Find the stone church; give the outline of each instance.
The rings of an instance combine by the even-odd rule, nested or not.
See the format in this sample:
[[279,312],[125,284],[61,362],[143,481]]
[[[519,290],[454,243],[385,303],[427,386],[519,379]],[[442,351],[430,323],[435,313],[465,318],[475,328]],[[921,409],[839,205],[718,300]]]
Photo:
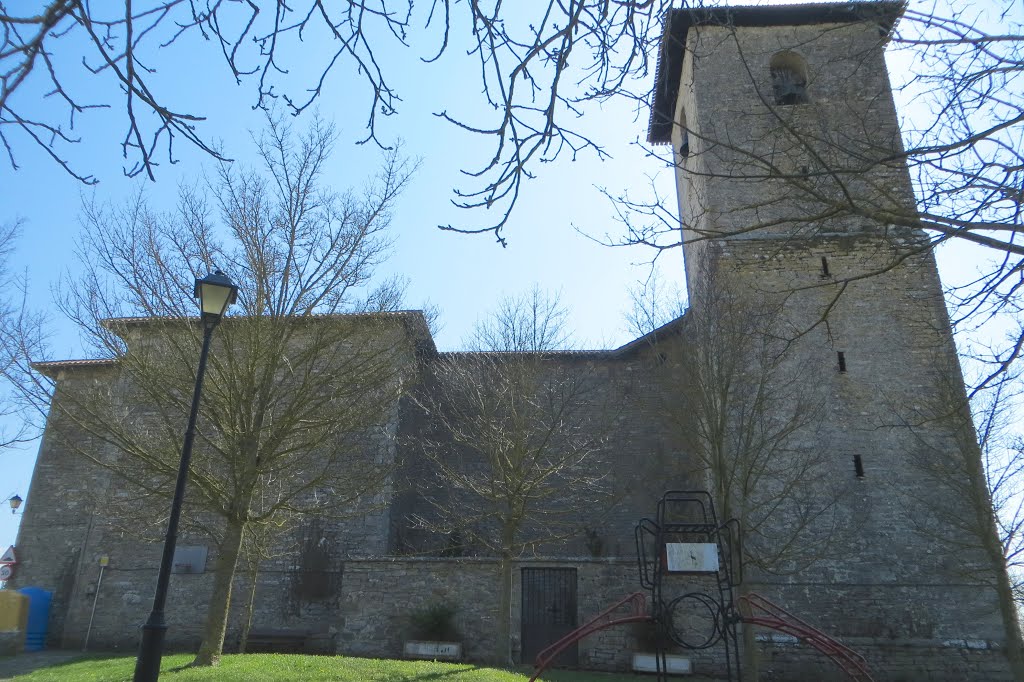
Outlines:
[[[934,259],[914,225],[915,205],[883,53],[903,6],[895,1],[675,10],[666,17],[649,134],[651,144],[672,145],[691,307],[684,317],[615,350],[542,353],[535,358],[549,388],[568,376],[586,378],[578,432],[599,436],[585,454],[592,497],[564,494],[562,517],[575,532],[537,536],[514,555],[510,612],[514,658],[529,663],[541,647],[536,632],[565,633],[639,587],[634,530],[667,489],[700,488],[713,492],[722,517],[738,518],[749,546],[744,588],[763,595],[864,655],[877,680],[1010,680],[999,586],[1006,573],[983,550],[993,531],[979,484],[980,454],[965,416],[964,388]],[[464,491],[447,490],[437,471],[447,456],[473,468],[472,443],[452,436],[463,417],[443,393],[445,373],[472,366],[482,354],[437,352],[420,312],[357,317],[404,341],[407,391],[387,405],[387,438],[376,439],[370,458],[390,464],[388,479],[371,500],[347,519],[303,522],[260,565],[254,581],[239,570],[225,648],[237,641],[251,594],[254,628],[308,632],[320,651],[361,656],[400,657],[410,611],[438,602],[452,606],[468,659],[485,659],[495,647],[498,559],[479,533]],[[40,586],[54,593],[48,637],[54,646],[80,647],[89,630],[90,648],[134,650],[149,604],[161,550],[115,528],[103,503],[118,496],[118,480],[62,446],[52,415],[42,445],[17,544],[19,566],[10,587]],[[195,647],[217,547],[195,527],[181,539],[168,601],[169,647]],[[800,640],[763,631],[745,644],[759,648],[763,679],[807,680],[842,679],[838,668]],[[581,640],[571,654],[580,668],[624,670],[640,644],[635,630],[615,627]],[[110,385],[120,381],[118,360],[41,362],[37,368],[57,380],[56,401],[79,385]],[[704,432],[714,414],[697,407],[727,370],[738,388],[720,414],[747,424],[715,436]],[[698,674],[723,675],[723,653],[714,647],[684,652]],[[465,512],[465,528],[440,521],[437,500],[444,496]],[[147,321],[134,321],[128,345],[147,335]],[[314,573],[318,589],[303,588]]]

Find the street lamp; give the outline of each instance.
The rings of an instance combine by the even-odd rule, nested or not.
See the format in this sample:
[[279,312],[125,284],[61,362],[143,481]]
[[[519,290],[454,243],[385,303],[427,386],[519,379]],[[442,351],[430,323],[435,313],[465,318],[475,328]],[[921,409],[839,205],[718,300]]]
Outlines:
[[15,514],[22,503],[23,499],[16,494],[8,499],[12,514]]
[[235,302],[238,289],[224,273],[217,271],[200,280],[196,280],[194,294],[200,301],[203,342],[196,377],[191,409],[182,449],[177,478],[152,610],[147,621],[142,627],[142,635],[133,682],[155,682],[159,677],[163,644],[167,628],[164,615],[164,610],[177,536],[177,530],[188,474],[195,428],[204,374],[212,333],[229,305]]

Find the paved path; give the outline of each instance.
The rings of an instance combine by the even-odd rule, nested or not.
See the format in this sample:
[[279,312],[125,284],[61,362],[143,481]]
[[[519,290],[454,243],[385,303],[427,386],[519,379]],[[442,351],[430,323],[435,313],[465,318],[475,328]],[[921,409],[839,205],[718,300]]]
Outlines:
[[15,676],[26,674],[37,669],[63,663],[83,655],[80,651],[53,650],[25,653],[10,657],[0,657],[0,682],[11,679]]

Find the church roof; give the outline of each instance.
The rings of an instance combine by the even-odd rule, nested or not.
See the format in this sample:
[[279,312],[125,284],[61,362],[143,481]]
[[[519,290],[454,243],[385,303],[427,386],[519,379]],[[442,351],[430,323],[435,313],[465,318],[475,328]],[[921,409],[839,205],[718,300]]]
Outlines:
[[[418,352],[437,357],[457,358],[461,357],[519,355],[519,352],[496,351],[438,351],[428,330],[422,311],[403,311],[306,316],[300,320],[308,321],[359,317],[398,318],[410,326],[410,333],[417,338]],[[669,337],[680,334],[686,319],[684,315],[654,330],[617,348],[607,349],[556,349],[539,352],[543,356],[552,360],[587,359],[613,359],[628,356],[641,349],[648,348]],[[118,362],[113,358],[50,360],[31,363],[33,368],[45,375],[55,377],[61,370],[112,367]],[[106,327],[143,326],[163,321],[172,321],[172,318],[136,317],[106,319],[102,322]],[[187,318],[188,322],[198,323],[199,318]]]
[[40,361],[32,363],[32,367],[44,375],[52,377],[58,372],[63,369],[72,368],[97,367],[115,366],[116,359],[104,358],[98,359],[82,359],[55,361]]
[[681,334],[685,326],[688,322],[688,317],[684,314],[653,330],[644,335],[621,346],[613,351],[615,354],[620,355],[631,353],[639,349],[648,348],[664,340]]
[[667,14],[656,73],[648,135],[648,141],[654,144],[667,144],[671,141],[672,125],[688,30],[692,26],[706,25],[760,27],[767,26],[787,26],[875,21],[886,34],[890,32],[904,9],[904,3],[890,0],[871,0],[857,2],[800,4],[763,6],[724,6],[669,10]]
[[[400,311],[385,311],[311,315],[295,318],[296,322],[310,322],[360,318],[386,319],[391,318],[402,321],[421,350],[436,353],[436,347],[422,311],[416,310],[402,310]],[[62,370],[95,367],[115,366],[116,358],[97,358],[95,359],[77,359],[33,362],[32,367],[44,375],[53,377]],[[200,317],[177,318],[165,317],[142,316],[103,319],[102,324],[109,329],[149,326],[163,322],[186,323],[199,324]]]

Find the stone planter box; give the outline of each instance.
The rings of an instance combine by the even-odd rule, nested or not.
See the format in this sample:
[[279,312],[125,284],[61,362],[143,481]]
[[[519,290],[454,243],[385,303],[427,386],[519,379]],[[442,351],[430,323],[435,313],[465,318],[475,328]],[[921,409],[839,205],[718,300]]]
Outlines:
[[[684,656],[679,655],[667,654],[666,659],[667,673],[675,675],[685,675],[692,674],[692,667],[690,659]],[[634,672],[648,672],[653,673],[657,672],[657,654],[653,653],[633,653],[632,668]]]
[[453,642],[423,641],[412,640],[404,642],[403,654],[405,658],[435,660],[448,660],[457,661],[462,659],[462,643]]

